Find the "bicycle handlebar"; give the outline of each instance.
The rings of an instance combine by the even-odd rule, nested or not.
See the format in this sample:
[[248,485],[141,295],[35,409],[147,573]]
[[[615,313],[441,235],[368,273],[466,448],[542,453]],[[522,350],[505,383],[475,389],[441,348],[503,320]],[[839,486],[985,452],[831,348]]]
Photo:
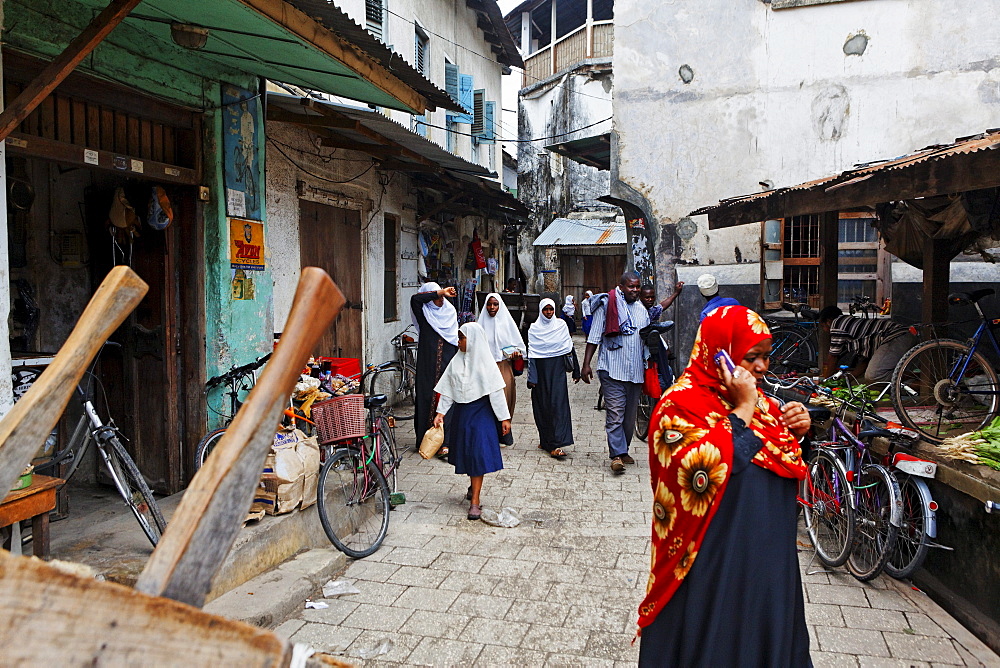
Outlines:
[[209,379],[205,384],[205,389],[210,389],[216,386],[230,382],[262,367],[271,357],[272,353],[267,354],[255,360],[255,361],[239,367],[235,366],[225,373]]

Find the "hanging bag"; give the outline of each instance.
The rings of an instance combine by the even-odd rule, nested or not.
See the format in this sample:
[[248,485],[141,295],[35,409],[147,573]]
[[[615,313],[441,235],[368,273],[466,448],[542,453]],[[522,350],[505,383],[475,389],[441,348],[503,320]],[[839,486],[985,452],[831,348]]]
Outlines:
[[470,268],[477,270],[486,268],[487,264],[483,250],[481,241],[478,235],[478,232],[474,230],[473,240],[470,243],[470,252],[473,258],[474,266]]
[[443,426],[432,426],[428,428],[423,437],[420,444],[419,451],[420,456],[425,459],[429,459],[435,456],[442,446],[444,442],[444,431]]
[[662,395],[663,390],[660,385],[658,365],[656,361],[650,360],[644,373],[644,377],[643,392],[648,396],[654,399],[659,399]]

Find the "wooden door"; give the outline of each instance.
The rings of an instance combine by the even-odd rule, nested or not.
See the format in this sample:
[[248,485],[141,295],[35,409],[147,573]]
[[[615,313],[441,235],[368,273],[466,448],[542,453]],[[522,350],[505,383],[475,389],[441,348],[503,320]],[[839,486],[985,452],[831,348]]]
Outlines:
[[[127,264],[150,285],[147,295],[111,339],[121,347],[105,349],[101,357],[99,376],[108,400],[98,391],[95,400],[99,415],[112,418],[125,437],[122,441],[153,490],[163,493],[177,492],[182,486],[185,427],[182,390],[180,386],[181,356],[180,318],[181,300],[177,263],[180,236],[189,232],[195,222],[188,215],[195,209],[183,203],[184,198],[193,199],[193,194],[184,188],[168,188],[168,197],[177,202],[174,221],[166,230],[157,231],[144,224],[130,245],[122,236],[114,252],[106,223],[113,189],[97,188],[88,191],[86,196],[91,242],[91,278],[95,288],[115,264]],[[152,184],[132,183],[125,187],[126,196],[143,219]]]
[[301,266],[317,266],[327,271],[344,294],[347,303],[331,327],[324,333],[313,352],[318,356],[362,358],[362,277],[361,216],[359,211],[339,208],[301,199],[299,225]]

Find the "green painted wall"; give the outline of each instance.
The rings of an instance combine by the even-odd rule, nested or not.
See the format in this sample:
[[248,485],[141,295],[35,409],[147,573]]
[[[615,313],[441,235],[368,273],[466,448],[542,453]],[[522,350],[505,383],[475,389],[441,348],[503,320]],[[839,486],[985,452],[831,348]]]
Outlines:
[[[227,68],[192,51],[158,40],[142,28],[148,23],[126,19],[77,69],[179,105],[204,112],[204,147],[203,184],[210,190],[210,200],[201,207],[204,226],[206,377],[217,375],[233,364],[244,364],[271,349],[273,333],[273,283],[270,267],[262,272],[255,272],[256,298],[250,302],[231,300],[231,270],[229,266],[229,245],[221,159],[221,82],[230,83],[247,90],[258,90],[256,75]],[[3,4],[4,26],[3,40],[7,46],[47,59],[55,57],[90,21],[98,10],[75,2],[50,2],[43,0],[0,0]],[[260,179],[258,189],[264,193],[264,118],[259,118],[256,132]],[[210,406],[222,407],[221,393],[210,397]],[[209,415],[210,428],[219,418]]]

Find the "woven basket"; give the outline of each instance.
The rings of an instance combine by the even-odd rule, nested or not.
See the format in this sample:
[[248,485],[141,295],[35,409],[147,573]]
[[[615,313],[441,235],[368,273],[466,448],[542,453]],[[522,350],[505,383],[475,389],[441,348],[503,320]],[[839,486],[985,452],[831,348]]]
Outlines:
[[364,402],[364,395],[358,394],[351,394],[314,404],[311,410],[311,415],[316,424],[317,433],[320,444],[327,444],[333,442],[364,437],[367,431],[366,424]]

